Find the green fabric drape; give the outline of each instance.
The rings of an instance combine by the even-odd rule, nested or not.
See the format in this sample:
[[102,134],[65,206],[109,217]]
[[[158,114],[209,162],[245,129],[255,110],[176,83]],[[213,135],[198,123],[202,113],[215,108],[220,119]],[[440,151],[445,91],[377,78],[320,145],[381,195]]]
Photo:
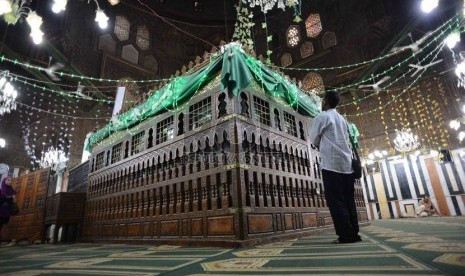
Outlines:
[[319,114],[321,101],[319,97],[307,94],[299,89],[296,85],[292,83],[286,78],[268,68],[258,60],[248,55],[237,45],[227,45],[224,52],[213,57],[209,65],[201,70],[190,75],[178,77],[159,90],[152,93],[147,101],[112,119],[110,123],[90,136],[87,146],[87,150],[91,150],[93,146],[105,139],[112,133],[129,128],[152,116],[156,115],[167,110],[174,109],[179,105],[184,103],[193,96],[196,92],[207,84],[221,71],[221,80],[223,88],[227,88],[235,97],[255,80],[262,86],[265,92],[276,97],[281,97],[293,108],[301,114],[314,117]]
[[360,135],[358,130],[355,124],[352,123],[348,123],[348,125],[350,137],[354,143],[355,148],[360,148],[360,146],[358,140],[359,135]]
[[148,118],[168,109],[173,109],[187,100],[198,90],[207,84],[218,73],[221,68],[221,59],[215,59],[210,65],[199,71],[191,75],[179,77],[174,80],[159,90],[154,92],[145,102],[118,116],[103,128],[92,134],[89,139],[87,150],[90,151],[94,145],[106,138],[112,133],[129,128]]

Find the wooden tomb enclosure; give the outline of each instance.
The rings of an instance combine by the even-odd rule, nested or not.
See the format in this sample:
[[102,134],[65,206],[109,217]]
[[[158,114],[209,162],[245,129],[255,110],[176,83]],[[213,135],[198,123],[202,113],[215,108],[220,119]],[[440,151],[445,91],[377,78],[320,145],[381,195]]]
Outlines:
[[[308,141],[312,118],[301,115],[281,100],[263,92],[262,88],[256,81],[236,97],[221,88],[220,78],[219,75],[177,110],[168,111],[147,119],[130,129],[115,133],[94,146],[90,162],[89,183],[83,234],[84,241],[130,242],[145,242],[196,245],[240,246],[310,234],[326,228],[332,228],[332,220],[325,201],[318,154]],[[355,193],[360,222],[367,222],[367,215],[361,187],[357,182]]]

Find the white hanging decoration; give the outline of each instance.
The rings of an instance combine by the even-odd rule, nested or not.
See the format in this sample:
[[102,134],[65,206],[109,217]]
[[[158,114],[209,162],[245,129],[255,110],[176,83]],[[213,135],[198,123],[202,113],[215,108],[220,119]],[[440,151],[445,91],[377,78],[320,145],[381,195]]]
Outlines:
[[260,7],[262,12],[266,14],[267,12],[271,10],[277,6],[277,8],[284,10],[286,6],[295,6],[300,4],[300,0],[242,0],[242,3],[247,4],[248,4],[250,8],[259,7]]
[[42,17],[41,17],[34,11],[35,12],[30,12],[26,19],[27,22],[31,29],[30,37],[31,36],[33,40],[34,44],[39,44],[42,42],[44,34],[40,28],[43,22]]

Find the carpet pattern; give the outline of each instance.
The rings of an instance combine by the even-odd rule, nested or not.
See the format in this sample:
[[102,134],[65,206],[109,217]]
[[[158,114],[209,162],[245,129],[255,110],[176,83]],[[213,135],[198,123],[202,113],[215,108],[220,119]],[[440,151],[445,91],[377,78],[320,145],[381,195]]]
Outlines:
[[373,221],[371,226],[362,228],[361,234],[364,241],[353,244],[331,244],[336,236],[330,234],[314,236],[239,249],[217,248],[199,248],[164,245],[160,246],[111,244],[94,244],[86,243],[51,245],[52,244],[0,246],[0,275],[134,275],[138,276],[167,275],[281,275],[377,275],[465,275],[465,217],[435,217],[431,218]]

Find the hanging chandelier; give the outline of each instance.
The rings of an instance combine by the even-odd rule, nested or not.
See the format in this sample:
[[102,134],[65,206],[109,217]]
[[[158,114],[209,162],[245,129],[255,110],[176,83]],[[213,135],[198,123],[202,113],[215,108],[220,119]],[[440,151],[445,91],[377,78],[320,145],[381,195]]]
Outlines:
[[1,73],[3,75],[0,79],[0,115],[2,115],[6,113],[10,113],[11,111],[16,109],[16,104],[17,92],[11,83],[7,79],[8,75],[8,71],[5,71]]
[[396,130],[396,137],[393,142],[394,142],[395,146],[395,150],[404,153],[412,151],[416,149],[420,146],[420,144],[418,140],[418,136],[413,134],[410,129],[406,128],[404,128],[400,130]]
[[50,167],[53,170],[58,172],[63,171],[66,167],[66,162],[68,161],[68,157],[67,157],[65,152],[60,149],[55,149],[52,145],[46,152],[42,151],[42,156],[39,162],[39,166],[42,168],[46,168]]

